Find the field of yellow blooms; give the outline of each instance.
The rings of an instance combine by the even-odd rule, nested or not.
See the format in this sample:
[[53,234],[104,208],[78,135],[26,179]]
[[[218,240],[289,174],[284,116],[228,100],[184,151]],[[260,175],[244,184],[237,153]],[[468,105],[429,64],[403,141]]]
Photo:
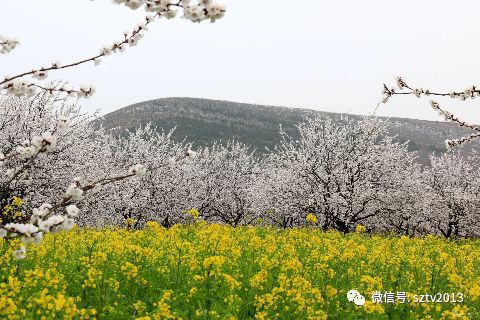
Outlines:
[[[198,223],[165,229],[150,221],[144,230],[110,229],[99,230],[75,228],[70,232],[47,236],[39,246],[28,245],[26,259],[16,260],[11,253],[19,243],[0,242],[0,319],[297,319],[480,319],[480,240],[449,241],[435,237],[417,238],[368,235],[360,231],[346,235],[333,231],[325,232],[310,228],[281,230],[257,227],[231,227]],[[463,303],[414,303],[414,294],[437,293],[463,294]],[[411,302],[373,303],[371,297],[373,291],[406,292]],[[358,306],[347,300],[347,291],[356,288],[366,299],[365,305]]]

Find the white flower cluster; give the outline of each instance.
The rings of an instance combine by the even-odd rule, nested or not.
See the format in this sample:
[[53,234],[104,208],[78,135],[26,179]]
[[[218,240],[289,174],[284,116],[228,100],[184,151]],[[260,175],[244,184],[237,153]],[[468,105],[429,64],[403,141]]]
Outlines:
[[[11,80],[3,83],[1,88],[7,90],[7,92],[12,94],[16,96],[33,96],[36,92],[34,85],[31,83],[22,79],[23,80]],[[10,77],[4,77],[7,79]]]
[[406,84],[400,76],[397,76],[396,79],[397,85],[400,90],[402,90],[408,86]]
[[186,154],[189,160],[193,160],[197,155],[197,152],[193,151],[190,148],[188,149]]
[[141,164],[137,164],[132,167],[131,168],[129,171],[131,174],[135,174],[136,176],[141,177],[145,176],[146,172],[146,168]]
[[[52,212],[53,206],[47,203],[43,203],[40,207],[32,209],[32,215],[29,223],[9,223],[0,228],[0,238],[6,237],[13,238],[20,237],[22,242],[26,244],[30,243],[39,244],[43,238],[43,234],[49,232],[53,234],[64,231],[67,231],[73,228],[75,222],[74,219],[79,213],[79,209],[74,205],[70,205],[66,207],[66,215],[50,215]],[[26,249],[23,245],[19,250],[15,250],[13,254],[16,259],[21,259],[25,258]]]
[[[6,76],[1,88],[7,90],[7,92],[16,96],[26,96],[30,97],[34,95],[38,92],[37,87],[48,93],[52,94],[55,92],[60,92],[67,93],[69,96],[79,98],[88,98],[92,96],[96,91],[94,87],[90,85],[86,85],[82,86],[77,90],[70,87],[71,86],[63,85],[58,86],[56,85],[47,85],[43,86],[27,81],[23,79],[18,79],[8,80],[12,77]],[[44,79],[47,77],[47,73],[43,72],[33,71],[32,76],[37,79]]]
[[39,229],[45,232],[49,232],[53,234],[64,231],[67,231],[73,228],[74,224],[74,219],[60,215],[52,215],[44,221],[39,219],[38,223]]
[[467,99],[474,99],[480,96],[480,87],[473,85],[460,92],[450,91],[447,95],[452,98],[457,98],[461,100],[461,101],[465,101]]
[[43,217],[47,215],[53,207],[49,204],[48,203],[44,203],[38,208],[34,208],[32,211],[34,216],[39,217]]
[[64,116],[60,116],[57,120],[57,130],[61,132],[66,130],[70,125],[70,120],[68,117]]
[[[24,141],[23,145],[17,147],[16,150],[22,159],[27,159],[32,157],[39,153],[46,152],[52,152],[55,147],[57,143],[57,137],[51,132],[47,131],[40,136],[35,136],[31,142],[27,141]],[[66,125],[66,122],[62,122],[62,127]]]
[[10,232],[14,235],[21,234],[25,236],[26,237],[30,237],[39,231],[38,227],[37,227],[32,224],[11,223],[5,225],[5,228],[11,230]]
[[80,98],[87,98],[93,95],[96,91],[94,87],[90,85],[91,86],[81,86],[79,91],[77,92],[77,96]]
[[46,71],[42,69],[43,70],[32,70],[33,74],[32,75],[33,78],[39,80],[43,80],[47,78],[48,76],[47,72]]
[[19,43],[19,42],[17,39],[13,38],[8,38],[0,35],[0,54],[6,54],[13,50]]
[[210,20],[212,23],[224,16],[226,9],[224,5],[217,3],[212,0],[198,0],[200,1],[183,0],[179,1],[175,0],[114,0],[112,1],[118,4],[122,4],[134,10],[144,6],[147,12],[155,12],[164,17],[170,19],[176,17],[179,13],[173,8],[178,8],[183,11],[183,17],[193,22],[200,22],[204,20]]
[[382,93],[383,94],[382,103],[386,104],[388,102],[389,98],[395,94],[395,89],[393,88],[389,89],[384,83],[384,85]]
[[471,142],[471,141],[480,137],[480,134],[478,133],[474,133],[457,139],[449,139],[445,140],[445,145],[447,148],[447,149],[461,146],[465,143],[467,142]]
[[20,246],[20,248],[16,250],[13,251],[13,253],[14,257],[18,260],[23,259],[25,258],[26,250],[25,246]]
[[70,97],[79,98],[89,98],[93,95],[95,94],[96,90],[94,86],[90,85],[82,85],[79,89],[75,89],[68,85],[64,84],[63,84],[59,86],[50,86],[42,87],[45,91],[51,94],[54,92],[58,92],[65,93]]
[[124,37],[125,39],[121,41],[117,41],[110,45],[105,46],[100,49],[98,56],[91,59],[97,67],[101,63],[100,57],[104,56],[108,56],[113,53],[122,52],[125,50],[127,44],[130,46],[136,46],[141,38],[144,36],[143,32],[148,30],[148,25],[153,21],[155,17],[151,15],[147,15],[144,20],[136,26],[132,32],[124,32]]
[[199,1],[198,5],[191,5],[189,1],[183,1],[184,5],[184,17],[189,20],[193,22],[200,22],[209,18],[211,22],[215,22],[216,20],[221,18],[224,16],[226,9],[224,5],[216,3],[211,0],[203,0]]
[[73,183],[70,184],[67,189],[65,195],[66,198],[69,199],[76,201],[81,200],[84,192],[80,185],[80,180],[77,178],[75,178]]

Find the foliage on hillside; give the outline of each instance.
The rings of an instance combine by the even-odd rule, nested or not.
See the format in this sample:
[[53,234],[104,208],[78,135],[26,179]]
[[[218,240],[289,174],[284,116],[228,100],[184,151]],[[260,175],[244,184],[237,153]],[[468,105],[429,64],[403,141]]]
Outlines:
[[[211,145],[213,141],[234,139],[256,148],[258,154],[264,153],[266,147],[271,149],[282,140],[278,134],[280,124],[288,134],[298,137],[295,125],[303,121],[305,117],[326,116],[338,120],[342,115],[337,114],[297,108],[276,107],[215,100],[191,98],[163,98],[130,105],[106,115],[96,124],[102,124],[106,129],[117,128],[116,132],[123,133],[127,130],[134,130],[151,122],[155,127],[167,130],[177,127],[172,137],[177,140],[183,140],[186,136],[197,148]],[[403,143],[409,140],[409,150],[419,152],[419,161],[423,164],[429,164],[429,155],[433,152],[439,154],[445,152],[445,139],[466,135],[467,130],[459,128],[447,123],[409,119],[393,118],[388,129],[390,135],[399,137],[395,140]],[[478,149],[478,142],[465,147],[469,151],[473,146]],[[350,115],[355,119],[360,119],[360,116]]]

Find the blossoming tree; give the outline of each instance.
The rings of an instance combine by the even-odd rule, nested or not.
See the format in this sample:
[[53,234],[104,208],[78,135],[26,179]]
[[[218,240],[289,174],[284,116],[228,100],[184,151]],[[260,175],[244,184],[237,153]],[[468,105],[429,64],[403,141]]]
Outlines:
[[197,160],[192,164],[193,170],[192,174],[193,178],[190,187],[191,202],[198,210],[202,218],[208,221],[224,223],[234,226],[250,224],[256,217],[253,208],[253,184],[259,173],[257,161],[249,147],[236,141],[228,141],[224,143],[216,143],[211,147],[200,150]]
[[430,232],[440,234],[448,238],[457,237],[476,237],[480,236],[480,215],[478,209],[480,197],[480,182],[478,168],[479,155],[471,155],[463,156],[456,152],[449,152],[438,157],[431,156],[431,167],[427,171],[427,184],[430,195],[427,200],[428,206],[426,213],[426,220],[430,226]]
[[298,220],[304,220],[308,214],[313,214],[319,219],[315,222],[326,228],[332,228],[346,232],[350,231],[358,224],[373,220],[388,208],[392,192],[401,187],[402,175],[414,160],[414,154],[409,153],[405,144],[394,143],[386,133],[385,121],[374,118],[365,118],[358,121],[347,118],[334,120],[318,117],[307,121],[298,126],[301,139],[295,140],[282,132],[283,140],[270,160],[280,175],[270,175],[274,178],[270,183],[270,189],[275,190],[272,209],[278,214],[287,216],[282,217],[287,226]]

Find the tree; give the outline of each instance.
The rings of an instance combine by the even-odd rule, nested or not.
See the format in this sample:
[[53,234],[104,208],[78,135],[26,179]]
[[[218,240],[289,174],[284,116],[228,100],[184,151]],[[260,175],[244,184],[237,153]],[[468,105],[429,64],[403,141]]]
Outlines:
[[389,191],[385,200],[386,205],[383,209],[381,214],[377,216],[374,220],[369,222],[369,226],[373,231],[388,232],[393,232],[409,236],[422,235],[428,233],[430,230],[425,214],[428,209],[429,192],[425,189],[426,179],[426,175],[418,163],[413,162],[402,168],[404,171],[395,173],[399,178],[396,182],[396,188]]
[[480,191],[480,183],[478,167],[478,155],[462,156],[453,151],[437,157],[431,155],[431,167],[427,171],[427,184],[431,195],[428,199],[428,203],[427,220],[430,225],[430,232],[439,233],[448,238],[455,237],[468,237],[480,235],[480,214],[478,211]]
[[348,233],[356,224],[368,222],[388,209],[389,193],[397,189],[401,178],[401,173],[414,161],[414,155],[408,152],[406,144],[393,143],[391,137],[386,136],[386,122],[372,117],[367,117],[357,121],[344,117],[338,121],[327,118],[317,117],[299,125],[300,140],[293,141],[286,133],[282,132],[282,142],[270,161],[277,167],[276,171],[285,176],[287,172],[290,176],[285,183],[274,177],[272,183],[277,185],[276,189],[284,192],[277,195],[284,205],[279,208],[280,212],[285,210],[285,204],[290,201],[290,208],[295,211],[290,218],[296,220],[309,214],[315,215],[318,219],[317,223],[326,228],[332,228]]
[[219,222],[235,226],[249,224],[257,217],[253,214],[252,203],[253,196],[251,188],[258,173],[256,161],[253,155],[253,151],[247,146],[235,141],[229,141],[224,144],[216,143],[210,148],[205,148],[199,151],[198,157],[192,165],[193,169],[191,173],[194,177],[191,182],[189,192],[192,198],[191,202],[205,220],[215,222]]
[[144,178],[126,181],[121,184],[114,185],[107,189],[97,190],[95,197],[85,200],[83,206],[85,213],[79,220],[82,225],[96,226],[113,225],[122,225],[127,218],[133,219],[132,227],[142,226],[147,221],[156,221],[167,227],[181,220],[181,208],[185,206],[186,192],[189,179],[185,169],[186,165],[184,160],[193,158],[194,153],[183,143],[174,142],[171,138],[173,131],[167,133],[158,131],[149,125],[130,132],[125,137],[115,137],[100,131],[96,133],[95,141],[88,153],[83,156],[77,163],[84,163],[77,169],[87,171],[89,176],[107,176],[125,167],[129,167],[141,161],[149,169]]

